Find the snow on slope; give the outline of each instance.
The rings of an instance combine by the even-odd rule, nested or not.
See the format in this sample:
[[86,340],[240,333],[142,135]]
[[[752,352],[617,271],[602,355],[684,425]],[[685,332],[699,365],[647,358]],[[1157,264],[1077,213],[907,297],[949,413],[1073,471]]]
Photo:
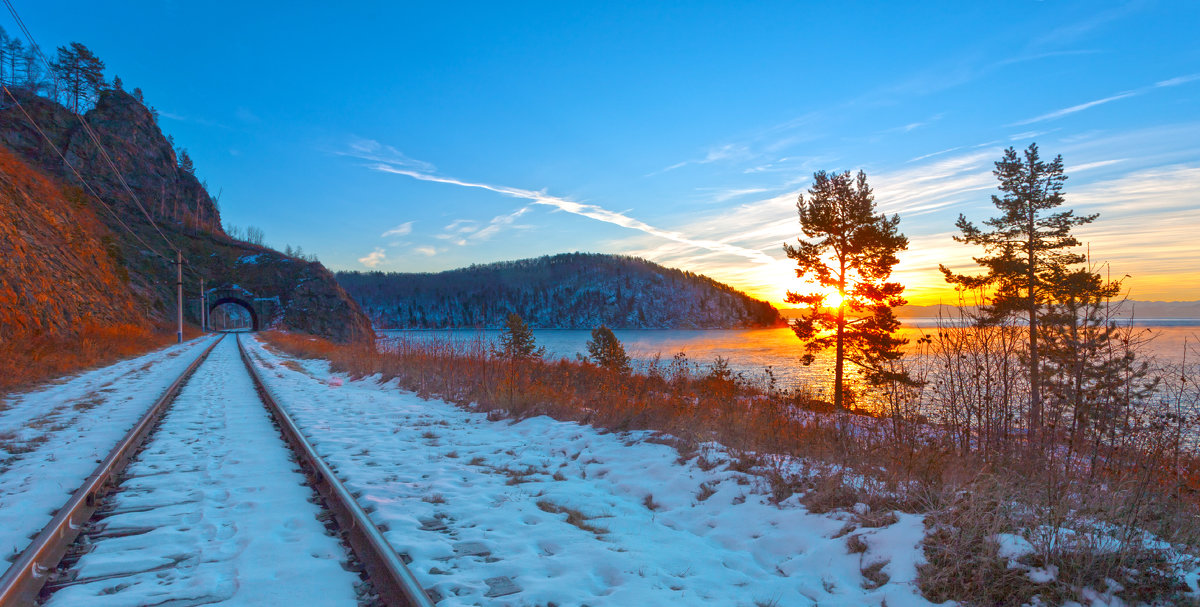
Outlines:
[[183,604],[356,606],[356,575],[341,568],[348,556],[336,538],[328,535],[317,517],[321,509],[307,500],[314,494],[289,458],[290,452],[256,393],[232,337],[227,337],[188,381],[137,458],[126,470],[126,478],[112,504],[120,513],[103,519],[104,531],[113,537],[100,537],[76,565],[77,583],[55,593],[45,605],[117,606]]
[[0,564],[4,567],[52,517],[54,513],[80,485],[124,435],[213,338],[193,340],[52,383],[35,391],[13,395],[0,402],[0,555],[8,558]]
[[[374,381],[350,381],[332,374],[323,361],[294,361],[300,372],[279,364],[288,359],[247,340],[272,391],[311,438],[317,449],[361,500],[397,550],[414,558],[410,567],[421,582],[446,597],[439,605],[717,605],[744,606],[929,605],[915,587],[916,565],[922,558],[923,517],[899,513],[895,525],[860,531],[868,549],[862,554],[849,554],[846,536],[834,538],[845,524],[844,514],[815,515],[793,500],[778,507],[769,504],[757,479],[719,466],[705,472],[692,460],[680,466],[675,449],[648,441],[650,433],[602,433],[587,426],[539,417],[516,422],[491,420],[442,401],[422,399]],[[861,572],[864,568],[881,561],[890,581],[873,590]],[[521,591],[503,596],[500,576],[509,577]]]

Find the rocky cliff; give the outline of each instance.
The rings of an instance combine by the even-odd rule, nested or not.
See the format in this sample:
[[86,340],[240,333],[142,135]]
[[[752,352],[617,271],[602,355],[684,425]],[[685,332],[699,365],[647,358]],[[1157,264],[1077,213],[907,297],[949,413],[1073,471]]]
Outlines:
[[[102,91],[95,106],[83,116],[103,147],[96,146],[76,115],[54,101],[26,91],[14,90],[16,102],[6,97],[0,105],[0,144],[12,151],[12,160],[28,166],[45,188],[0,188],[0,204],[10,216],[23,218],[19,227],[4,233],[0,253],[33,243],[37,234],[53,228],[30,205],[45,205],[48,192],[57,191],[75,206],[57,213],[69,222],[99,222],[96,229],[63,237],[93,241],[114,265],[109,271],[120,284],[95,285],[93,296],[75,304],[67,316],[91,315],[89,305],[104,293],[126,293],[132,300],[140,319],[173,320],[175,301],[175,279],[171,247],[180,249],[188,261],[185,286],[188,297],[196,297],[200,276],[211,286],[238,284],[261,297],[278,297],[282,314],[273,321],[282,327],[322,335],[343,342],[372,336],[369,320],[323,266],[231,238],[221,230],[219,209],[200,181],[185,167],[181,167],[171,141],[160,130],[155,112],[134,96],[117,88]],[[36,279],[31,265],[1,264],[0,286],[24,294],[25,283]],[[41,272],[49,285],[72,283],[63,257],[48,256]],[[51,289],[32,300],[25,296],[10,305],[33,307],[72,300],[67,291]],[[3,178],[12,183],[11,162],[0,167]],[[253,254],[259,262],[250,266],[237,260]],[[53,239],[36,241],[41,249],[54,248]],[[42,330],[61,331],[60,323],[48,323]]]
[[0,336],[4,339],[23,339],[41,335],[66,333],[90,325],[108,326],[135,323],[139,315],[136,299],[131,290],[125,287],[129,277],[123,271],[120,251],[110,232],[83,201],[79,190],[65,189],[34,170],[10,151],[0,147]]

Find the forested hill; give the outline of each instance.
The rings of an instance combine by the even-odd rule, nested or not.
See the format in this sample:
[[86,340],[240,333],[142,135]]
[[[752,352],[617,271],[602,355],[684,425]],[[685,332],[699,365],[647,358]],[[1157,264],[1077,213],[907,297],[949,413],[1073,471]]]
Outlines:
[[498,327],[509,312],[516,312],[533,327],[591,329],[603,324],[616,328],[735,328],[773,326],[781,322],[776,308],[705,276],[664,267],[638,258],[598,254],[574,253],[483,265],[435,273],[337,272],[336,278],[380,328]]

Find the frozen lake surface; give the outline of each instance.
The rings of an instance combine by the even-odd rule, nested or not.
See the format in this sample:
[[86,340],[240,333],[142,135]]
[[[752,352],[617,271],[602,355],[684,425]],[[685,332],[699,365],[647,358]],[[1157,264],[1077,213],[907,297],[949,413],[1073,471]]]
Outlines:
[[[643,369],[657,357],[662,365],[668,364],[676,353],[683,352],[696,371],[705,372],[718,355],[729,361],[730,367],[752,380],[764,378],[764,369],[770,367],[782,387],[796,387],[803,384],[823,385],[829,383],[832,373],[831,357],[821,357],[809,368],[799,362],[803,352],[801,343],[789,328],[766,328],[762,329],[695,330],[618,330],[614,332],[638,367]],[[1149,330],[1154,336],[1147,351],[1165,361],[1177,362],[1183,358],[1185,342],[1191,345],[1190,361],[1200,346],[1200,319],[1152,319],[1138,322],[1134,326]],[[583,330],[533,329],[537,344],[547,348],[547,358],[573,358],[585,354],[591,331]],[[383,331],[384,340],[452,341],[466,345],[481,339],[496,344],[501,330],[449,329],[444,330],[417,330]],[[913,342],[922,335],[936,330],[938,318],[909,318],[904,320],[901,335]]]

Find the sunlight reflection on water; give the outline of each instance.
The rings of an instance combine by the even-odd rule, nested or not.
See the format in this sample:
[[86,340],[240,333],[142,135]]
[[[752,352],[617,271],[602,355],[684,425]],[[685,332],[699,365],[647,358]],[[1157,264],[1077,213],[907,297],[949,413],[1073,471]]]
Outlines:
[[[692,330],[614,330],[615,334],[622,343],[638,368],[644,369],[657,354],[664,367],[677,352],[684,352],[695,373],[705,373],[717,355],[727,359],[732,369],[752,381],[763,381],[766,367],[772,368],[781,388],[792,389],[806,385],[817,390],[825,390],[833,381],[833,356],[819,356],[813,366],[805,367],[800,361],[803,351],[802,344],[788,327],[762,329]],[[1178,362],[1183,356],[1185,340],[1195,348],[1200,341],[1200,319],[1157,319],[1137,322],[1135,326],[1147,328],[1154,336],[1148,347],[1150,353],[1166,362]],[[537,344],[547,347],[548,358],[574,358],[585,353],[591,331],[583,330],[534,329]],[[402,336],[408,339],[470,341],[482,337],[493,343],[499,338],[500,330],[451,329],[447,330],[410,330],[381,332],[387,336]],[[938,319],[905,319],[899,334],[913,342],[922,335],[936,330]],[[847,364],[847,379],[853,383],[858,379]],[[1196,354],[1188,353],[1189,361]]]

